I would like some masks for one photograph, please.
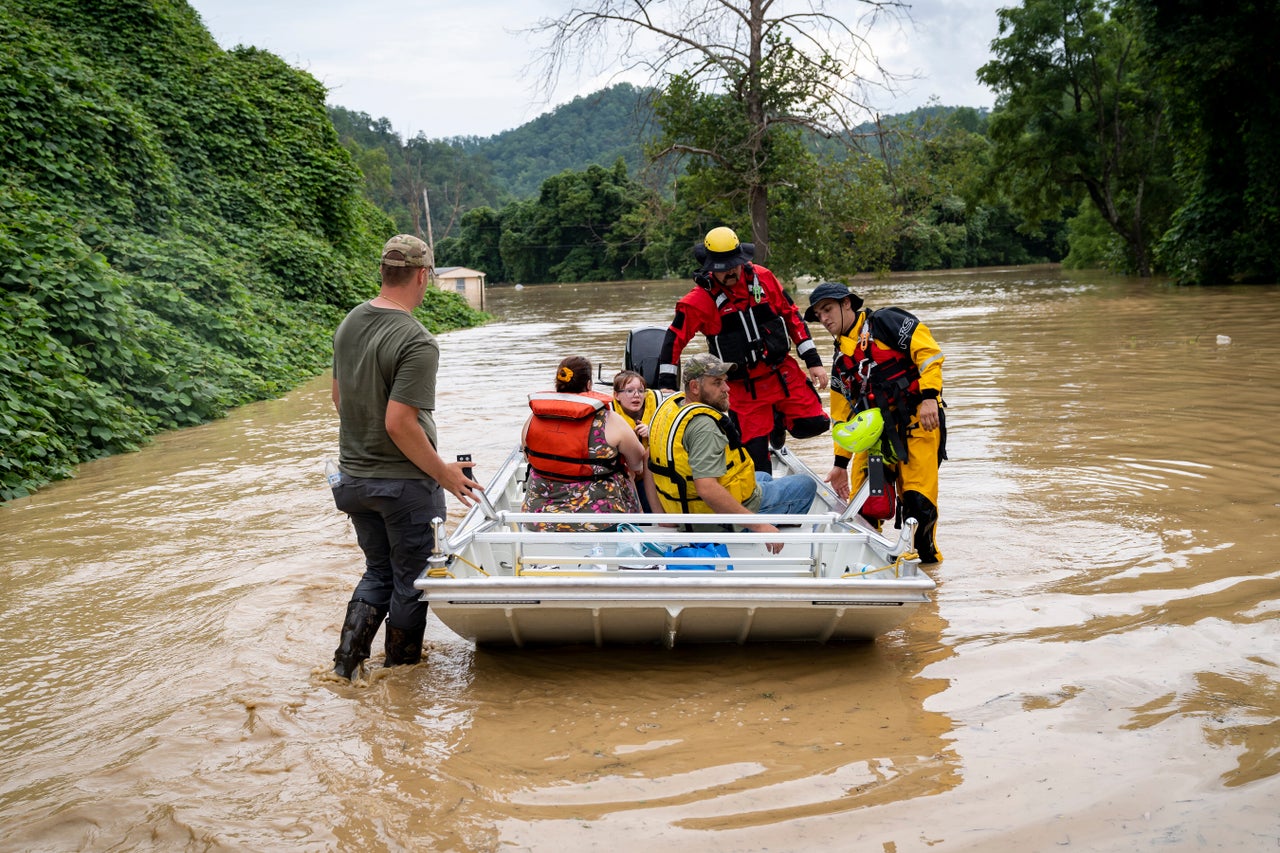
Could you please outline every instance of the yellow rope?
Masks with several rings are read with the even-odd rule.
[[[482,567],[471,562],[460,555],[456,554],[455,553],[454,558],[467,565],[486,577],[491,576]]]
[[[441,567],[430,569],[426,572],[426,576],[430,578],[452,578],[456,579],[456,575],[452,574],[447,568]],[[466,559],[460,555],[455,554],[454,558],[467,565],[486,577],[491,576],[484,569]]]
[[[893,571],[893,577],[897,578],[901,576],[901,567],[904,562],[911,559],[916,559],[919,555],[913,550],[908,550],[899,555],[892,563],[872,569],[862,571],[855,573],[847,571],[841,575],[841,579],[852,578],[860,578],[869,575],[887,571]]]
[[[513,573],[517,576],[546,577],[588,577],[600,575],[600,570],[563,570],[559,569],[553,570],[528,570],[524,568],[525,561],[523,557],[518,557]],[[532,565],[541,565],[536,562]]]

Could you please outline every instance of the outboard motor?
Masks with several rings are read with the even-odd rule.
[[[661,326],[640,326],[632,329],[627,336],[624,354],[624,368],[641,374],[649,388],[656,388],[660,351],[668,328]]]

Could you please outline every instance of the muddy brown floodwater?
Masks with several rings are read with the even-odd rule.
[[[937,597],[902,628],[868,645],[478,651],[431,619],[426,660],[416,667],[379,670],[365,687],[327,679],[342,614],[363,562],[347,520],[333,509],[321,468],[337,443],[326,378],[203,427],[164,435],[143,451],[81,466],[76,477],[0,507],[0,849],[18,851],[244,850],[637,851],[1273,850],[1280,849],[1280,506],[1280,287],[1189,289],[1047,269],[972,270],[857,283],[870,306],[902,305],[928,322],[944,348],[951,460],[943,465]],[[527,393],[549,385],[558,359],[575,351],[617,370],[625,329],[668,320],[681,283],[492,289],[495,325],[441,336],[440,450],[471,453],[484,481],[517,440]],[[830,445],[822,438],[791,445],[824,472]]]

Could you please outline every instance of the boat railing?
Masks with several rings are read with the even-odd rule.
[[[605,522],[599,513],[536,513],[497,508],[514,497],[505,491],[482,496],[451,535],[445,533],[443,520],[436,520],[436,560],[443,563],[473,545],[513,547],[516,566],[530,562],[575,565],[600,565],[608,569],[652,563],[672,567],[708,565],[722,571],[730,565],[775,569],[794,567],[801,573],[816,573],[835,546],[865,542],[876,545],[872,552],[892,560],[909,549],[915,520],[909,520],[896,544],[875,529],[856,512],[870,495],[867,483],[846,505],[785,447],[772,450],[782,468],[808,475],[819,484],[818,509],[824,504],[833,511],[796,514],[610,513]],[[509,490],[520,478],[524,455],[517,447],[504,459],[489,487]],[[738,546],[730,557],[694,556],[666,556],[673,547],[706,542]],[[544,553],[549,547],[568,552],[572,546],[607,545],[615,554],[585,553]],[[616,555],[617,546],[624,543],[655,546],[645,550],[644,556]],[[743,532],[745,524],[771,524],[780,528],[776,533]],[[783,544],[783,553],[763,555],[749,552],[762,550],[765,542]],[[544,524],[585,526],[579,531],[556,531],[533,528]],[[599,531],[586,528],[603,524],[631,526],[637,530]],[[723,531],[705,531],[707,525],[725,526]],[[807,545],[803,557],[795,545]],[[703,530],[682,529],[695,524]]]
[[[607,515],[608,522],[602,522],[602,513],[533,513],[511,510],[498,510],[482,519],[476,514],[469,514],[453,533],[445,538],[438,538],[444,532],[441,525],[437,540],[444,551],[456,552],[468,546],[474,538],[482,534],[488,536],[500,530],[510,531],[522,537],[532,536],[541,541],[548,533],[522,527],[533,524],[554,524],[613,525],[628,524],[643,528],[642,533],[622,534],[628,537],[625,541],[636,541],[647,537],[649,532],[676,531],[677,525],[735,525],[768,523],[790,527],[800,527],[811,530],[820,527],[842,530],[847,536],[849,532],[877,533],[864,526],[856,528],[842,521],[836,513],[824,513],[753,515],[732,514],[612,513]],[[698,541],[706,541],[710,535],[719,540],[721,533],[703,534],[684,532],[681,537],[665,540],[689,542],[692,535]],[[748,540],[760,541],[761,533],[751,533]],[[595,536],[595,531],[585,530],[574,535]]]
[[[844,551],[849,566],[837,569],[844,573],[856,563],[873,578],[888,570],[898,577],[902,562],[883,555],[888,542],[870,530],[855,530],[840,522],[836,514],[761,514],[745,517],[739,514],[666,514],[659,523],[652,514],[612,514],[609,519],[631,519],[637,530],[613,530],[533,531],[522,525],[549,521],[546,513],[499,512],[498,523],[471,534],[469,540],[479,547],[511,547],[510,568],[518,575],[539,574],[552,576],[660,569],[680,570],[685,567],[705,566],[719,572],[746,568],[773,576],[813,576],[826,571],[842,548],[878,543],[879,549],[866,548],[860,555],[877,561],[872,566]],[[751,523],[768,523],[782,527],[777,532],[719,531],[686,531],[671,524],[742,524],[748,517]],[[714,542],[732,549],[726,556],[697,555],[674,556],[670,550],[697,542]],[[592,513],[556,513],[555,523],[601,523],[601,515]],[[779,543],[783,548],[778,554],[768,552],[765,543]],[[630,554],[617,552],[623,544],[635,546]]]
[[[684,525],[720,525],[767,524],[807,527],[829,526],[841,520],[836,513],[771,514],[695,513],[583,513],[543,513],[506,510],[498,512],[497,524],[592,524],[597,525],[634,524],[655,532]],[[597,531],[554,531],[589,535]],[[749,534],[758,540],[761,534]],[[683,532],[686,540],[691,533]],[[713,530],[712,535],[721,535]],[[698,535],[698,530],[691,535]]]

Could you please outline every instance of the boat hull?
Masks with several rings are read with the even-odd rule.
[[[709,578],[671,578],[671,571],[660,577],[632,577],[622,571],[616,576],[583,579],[551,578],[532,580],[524,578],[448,579],[420,584],[437,617],[455,633],[478,644],[525,646],[578,644],[602,646],[617,644],[660,644],[668,647],[700,643],[829,642],[872,639],[902,623],[921,604],[926,603],[935,584],[925,576],[884,581],[855,579],[833,580],[727,577],[727,573],[713,573]]]

